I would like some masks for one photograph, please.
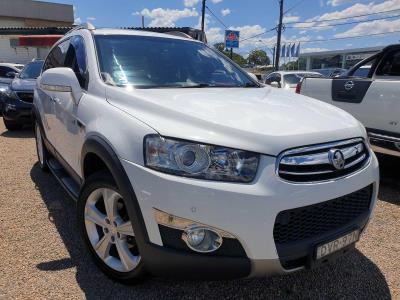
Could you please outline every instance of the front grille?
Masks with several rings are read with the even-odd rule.
[[[339,230],[364,214],[369,212],[373,189],[372,184],[362,189],[347,195],[332,200],[308,206],[293,209],[280,212],[276,219],[273,232],[275,242],[279,245],[295,242],[303,241],[309,238],[316,237],[335,230]]]
[[[34,96],[33,92],[17,92],[17,95],[20,100],[24,102],[31,103],[33,103],[33,94]]]
[[[362,138],[358,138],[345,141],[331,143],[299,148],[286,151],[279,156],[278,163],[278,175],[283,179],[293,182],[301,183],[327,181],[339,178],[353,173],[359,170],[365,166],[369,160],[369,152]],[[333,162],[332,155],[338,151],[344,160],[342,165],[338,168]]]

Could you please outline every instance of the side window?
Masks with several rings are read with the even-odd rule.
[[[364,78],[366,78],[368,77],[371,70],[372,66],[375,62],[375,59],[368,61],[365,63],[361,65],[356,69],[353,72],[352,76]]]
[[[83,38],[80,36],[74,36],[71,40],[65,61],[64,66],[72,69],[76,75],[80,84],[82,88],[86,88],[87,75],[86,52]]]
[[[376,75],[381,76],[400,76],[400,50],[395,50],[390,53],[384,57],[376,72]]]
[[[0,77],[7,77],[6,74],[10,72],[15,72],[14,70],[8,67],[0,66]]]
[[[268,75],[265,81],[266,84],[270,84],[272,82],[275,75],[273,72],[272,74]]]
[[[47,58],[44,64],[43,71],[53,68],[62,67],[64,66],[64,64],[67,52],[70,42],[71,41],[67,40],[59,44],[54,48],[52,50],[47,57]]]

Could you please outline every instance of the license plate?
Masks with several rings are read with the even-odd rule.
[[[329,242],[321,245],[317,247],[317,251],[316,258],[317,260],[329,255],[346,247],[347,246],[356,242],[359,240],[360,233],[359,229],[349,233],[339,238]]]

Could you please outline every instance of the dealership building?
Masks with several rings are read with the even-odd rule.
[[[72,28],[74,20],[73,6],[69,5],[29,0],[0,0],[0,62],[26,63],[35,58],[44,58],[47,54],[51,46],[64,34]]]
[[[337,68],[348,69],[350,68],[360,61],[378,52],[384,48],[384,46],[377,47],[373,47],[352,49],[340,50],[303,53],[299,56],[305,61],[306,65],[306,70],[318,69],[331,68]]]

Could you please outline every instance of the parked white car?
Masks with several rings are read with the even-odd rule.
[[[350,113],[362,122],[367,129],[371,142],[374,146],[375,150],[400,157],[400,49],[400,45],[393,45],[387,47],[377,54],[364,60],[352,68],[346,76],[333,79],[305,78],[298,88],[298,91],[307,96],[315,98],[343,109]]]
[[[78,221],[84,242],[95,261],[106,274],[117,280],[132,281],[147,273],[172,277],[213,279],[263,276],[271,274],[283,274],[320,265],[352,249],[367,225],[377,198],[379,177],[377,160],[369,147],[365,130],[359,122],[346,112],[310,98],[262,86],[222,54],[201,42],[185,38],[151,32],[80,27],[70,32],[53,47],[46,59],[34,96],[37,150],[40,168],[49,169],[78,203]]]
[[[25,66],[21,64],[7,63],[0,63],[0,85],[8,85],[14,78],[22,69]]]
[[[315,72],[305,71],[278,71],[270,74],[266,77],[264,83],[273,87],[280,88],[288,89],[294,91],[295,91],[297,84],[305,77],[321,78],[323,75],[319,73]]]

